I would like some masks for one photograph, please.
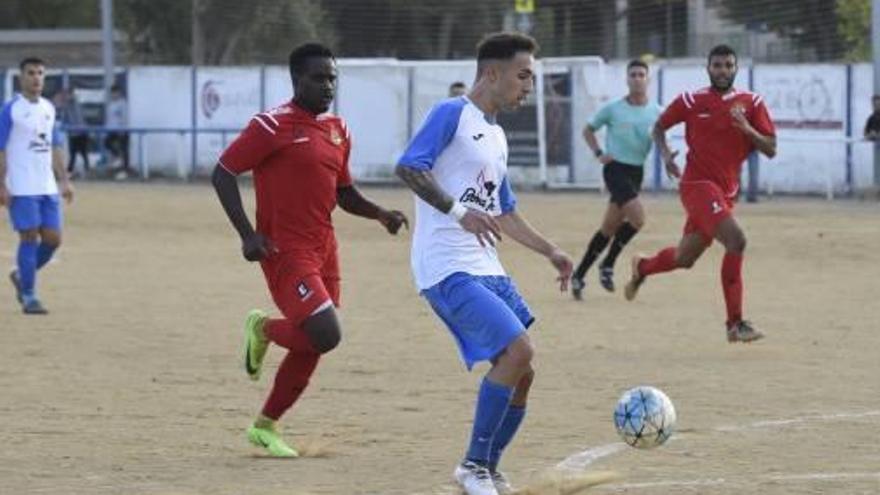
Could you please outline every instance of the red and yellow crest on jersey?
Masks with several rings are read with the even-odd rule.
[[[341,134],[337,128],[333,127],[330,131],[330,139],[333,144],[338,146],[342,144],[343,140],[343,138]]]

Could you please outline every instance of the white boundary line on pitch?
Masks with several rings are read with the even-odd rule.
[[[722,478],[712,479],[680,480],[669,480],[652,482],[627,483],[611,485],[607,485],[603,488],[614,491],[671,487],[714,486],[727,484],[732,485],[751,485],[767,483],[792,482],[802,482],[852,480],[880,480],[880,472],[856,472],[854,473],[809,473],[782,475],[762,476],[756,479],[726,479]]]
[[[610,444],[604,445],[587,449],[583,451],[572,455],[557,464],[556,468],[561,470],[578,471],[584,470],[588,466],[599,459],[616,454],[630,447],[622,441]]]
[[[714,431],[724,432],[739,431],[754,429],[780,427],[811,422],[822,422],[843,421],[868,417],[880,416],[880,410],[873,410],[860,413],[843,413],[797,417],[789,419],[771,420],[758,421],[746,425],[736,426],[723,426],[714,428]]]
[[[789,419],[759,421],[740,426],[725,426],[717,427],[711,430],[717,432],[739,431],[752,429],[782,427],[794,424],[799,424],[811,422],[844,421],[869,417],[880,416],[880,410],[874,410],[857,413],[848,412],[820,415],[802,416]],[[626,450],[628,446],[622,442],[617,442],[587,449],[571,455],[556,465],[557,469],[567,471],[581,471],[600,459],[614,455]],[[684,483],[701,484],[717,484],[724,483],[724,479],[704,480],[656,482],[646,484],[632,484],[624,486],[639,487],[635,485],[666,486],[662,483],[672,483],[678,485]],[[802,479],[793,477],[814,476],[818,479],[826,479],[822,476],[851,476],[845,473],[827,475],[820,473],[786,476],[767,479],[782,481],[790,479]],[[880,473],[866,473],[867,476],[880,476]],[[674,434],[669,440],[674,440],[677,438]]]

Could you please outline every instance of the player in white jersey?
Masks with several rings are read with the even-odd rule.
[[[37,58],[26,58],[20,64],[20,92],[0,110],[0,206],[8,206],[13,228],[19,233],[20,241],[17,253],[17,268],[10,273],[10,279],[15,289],[17,298],[25,314],[47,314],[36,294],[36,272],[48,262],[61,242],[61,211],[58,182],[61,184],[61,194],[69,203],[73,197],[73,190],[64,168],[63,139],[55,121],[55,109],[51,102],[41,96],[45,77],[45,63]]]
[[[495,247],[502,233],[547,258],[559,273],[560,288],[564,291],[573,268],[569,256],[531,227],[516,209],[516,199],[507,174],[508,148],[505,133],[495,120],[499,111],[519,108],[534,86],[533,63],[538,43],[523,34],[497,33],[485,37],[478,46],[477,80],[468,95],[444,100],[436,104],[398,162],[397,174],[416,194],[416,219],[411,262],[417,287],[454,336],[467,369],[479,361],[491,361],[492,367],[480,385],[470,444],[463,462],[455,468],[455,478],[469,495],[495,495],[509,491],[509,484],[497,468],[502,452],[514,436],[524,416],[527,396],[534,374],[531,364],[533,348],[525,331],[535,319],[500,263]]]

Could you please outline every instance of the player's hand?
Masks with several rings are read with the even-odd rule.
[[[488,244],[494,246],[496,241],[501,241],[501,228],[493,217],[483,212],[469,208],[467,212],[458,223],[467,231],[475,234],[481,246],[485,247]]]
[[[558,248],[555,248],[548,258],[559,273],[557,280],[560,285],[560,291],[564,292],[568,290],[568,285],[573,272],[573,261],[565,252]]]
[[[279,252],[270,239],[255,231],[253,234],[247,237],[242,240],[242,254],[247,261],[259,261],[270,257]]]
[[[605,154],[598,156],[598,160],[601,164],[606,165],[610,164],[613,160],[613,159],[614,158],[609,155]]]
[[[68,179],[62,183],[61,188],[61,194],[63,198],[68,204],[72,203],[74,196],[74,189],[72,185]]]
[[[377,219],[386,229],[391,235],[396,235],[402,225],[408,230],[409,226],[407,217],[401,212],[397,210],[381,210]]]
[[[8,191],[4,184],[0,183],[0,206],[5,206],[9,205],[10,201],[10,196]]]
[[[680,178],[681,176],[680,168],[678,166],[675,162],[675,159],[679,153],[677,149],[664,156],[664,163],[667,175],[670,179],[675,178]]]
[[[732,107],[730,111],[733,121],[733,125],[738,129],[747,134],[750,134],[753,130],[751,125],[748,121],[745,115],[745,109],[741,106],[737,105]]]

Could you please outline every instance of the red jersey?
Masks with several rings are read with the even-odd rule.
[[[350,134],[343,120],[331,114],[315,115],[291,102],[271,110],[255,115],[239,136],[229,146],[220,157],[219,164],[235,176],[252,169],[256,196],[256,229],[273,241],[282,253],[294,250],[323,250],[334,245],[331,214],[336,205],[337,188],[352,185],[348,164],[351,146]]]
[[[658,123],[665,130],[681,122],[685,123],[688,152],[682,181],[710,181],[719,186],[727,197],[733,197],[737,194],[742,163],[754,149],[751,139],[733,125],[731,109],[737,106],[742,107],[746,118],[757,131],[764,135],[775,135],[775,128],[761,96],[751,92],[733,89],[724,95],[710,88],[704,88],[694,92],[685,92],[678,96],[660,116]]]

